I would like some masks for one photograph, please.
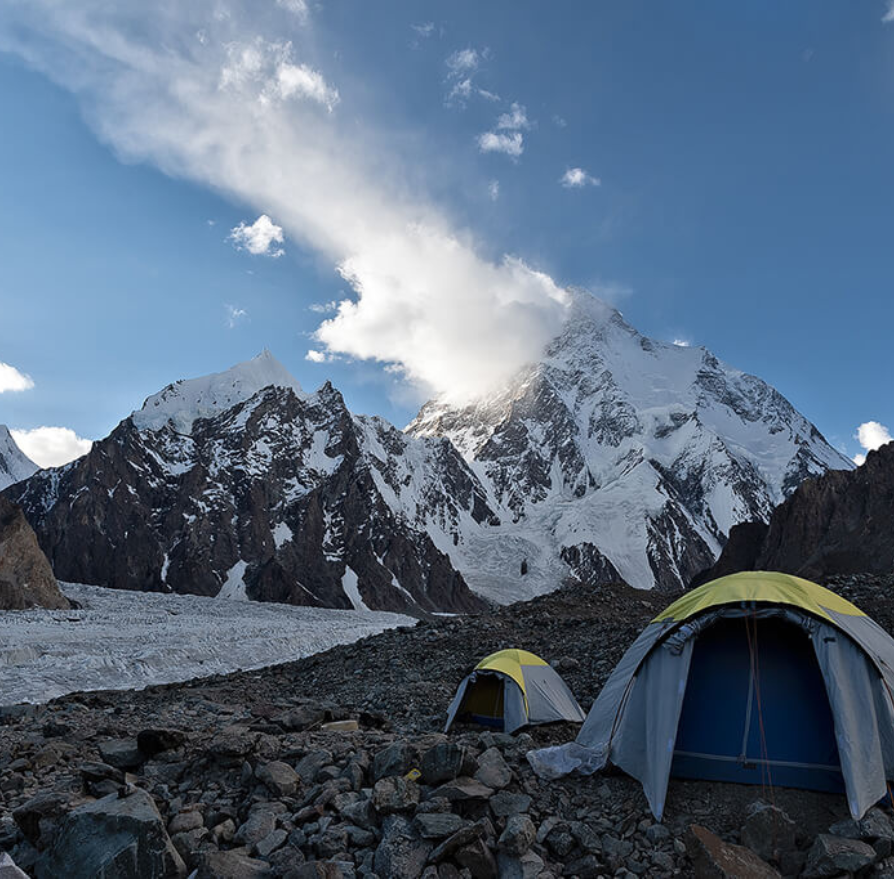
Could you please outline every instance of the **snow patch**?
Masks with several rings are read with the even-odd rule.
[[[359,591],[358,578],[357,574],[347,565],[342,580],[342,586],[355,611],[369,611],[369,609],[365,604]]]
[[[246,587],[243,577],[248,566],[245,561],[240,560],[228,570],[227,577],[220,590],[217,596],[218,599],[223,599],[247,601]]]

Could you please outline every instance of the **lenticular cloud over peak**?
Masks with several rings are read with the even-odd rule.
[[[495,261],[483,257],[471,233],[455,227],[443,210],[394,182],[408,176],[382,148],[378,132],[339,116],[350,95],[349,84],[333,82],[314,52],[312,24],[273,4],[261,14],[247,2],[144,3],[123,10],[97,0],[66,7],[49,0],[14,0],[0,23],[0,48],[17,53],[78,96],[96,133],[125,159],[152,163],[168,174],[189,178],[224,193],[281,223],[285,237],[328,258],[353,289],[332,318],[321,323],[315,339],[330,352],[391,364],[423,392],[458,401],[478,396],[539,355],[545,343],[559,331],[567,309],[567,294],[550,278],[511,256]]]

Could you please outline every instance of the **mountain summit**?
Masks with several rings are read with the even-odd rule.
[[[489,501],[502,521],[502,527],[473,535],[452,556],[474,589],[499,597],[540,592],[568,572],[591,584],[621,578],[638,587],[677,588],[713,562],[734,523],[763,519],[808,476],[854,467],[780,393],[761,380],[726,365],[705,349],[649,340],[625,322],[619,311],[584,292],[575,292],[565,329],[548,347],[542,359],[521,371],[505,388],[487,398],[459,408],[436,400],[425,405],[406,431],[414,437],[446,437],[457,447],[487,488]]]
[[[40,468],[23,453],[11,435],[6,425],[0,424],[0,490],[27,478],[34,474]]]

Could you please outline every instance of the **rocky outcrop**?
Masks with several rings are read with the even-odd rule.
[[[878,450],[869,452],[864,464],[854,471],[834,471],[820,477],[806,480],[788,499],[774,510],[768,523],[747,523],[732,528],[729,540],[716,564],[698,576],[697,583],[740,570],[776,570],[819,581],[831,576],[861,573],[886,574],[894,572],[894,530],[890,527],[894,516],[894,443],[889,443]]]
[[[0,610],[10,610],[40,607],[51,609],[66,609],[71,606],[59,588],[50,565],[39,545],[34,532],[19,507],[0,495]]]

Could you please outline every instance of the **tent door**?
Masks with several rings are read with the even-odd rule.
[[[831,791],[844,790],[832,714],[823,680],[810,639],[798,626],[780,619],[735,619],[721,619],[698,636],[694,647],[685,697],[678,727],[671,773],[676,776],[755,784],[768,784]]]
[[[457,718],[500,730],[504,729],[504,690],[505,684],[503,675],[483,673],[477,673],[468,686],[462,702],[457,712]]]

